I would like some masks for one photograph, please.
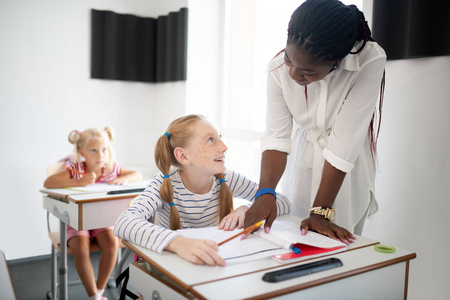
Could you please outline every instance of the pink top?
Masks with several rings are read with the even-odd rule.
[[[112,169],[108,171],[103,168],[102,169],[102,173],[100,177],[96,180],[96,183],[107,183],[120,176],[122,170],[118,163],[114,163]],[[83,177],[86,172],[86,167],[85,162],[77,163],[79,162],[71,162],[67,167],[74,170],[78,171],[79,172],[75,172],[71,170],[67,170],[70,172],[71,179],[79,179],[83,178]]]

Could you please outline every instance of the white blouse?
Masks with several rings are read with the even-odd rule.
[[[377,104],[386,58],[384,50],[375,42],[368,42],[360,53],[347,55],[342,61],[338,69],[331,72],[322,80],[308,84],[306,90],[289,77],[289,69],[284,63],[284,51],[276,57],[268,64],[266,129],[261,146],[262,151],[276,150],[290,154],[293,148],[297,152],[289,155],[287,170],[282,181],[289,182],[288,192],[283,186],[282,192],[293,202],[294,214],[307,217],[307,209],[312,205],[320,182],[324,159],[341,171],[348,173],[335,202],[336,214],[335,223],[351,231],[367,210],[372,201],[371,213],[376,212],[376,202],[373,196],[374,186],[375,170],[370,150],[370,142],[368,134],[368,128]],[[297,184],[298,177],[296,173],[309,170],[310,183],[307,191],[298,191]],[[308,193],[308,202],[297,206],[298,198],[305,198],[304,192]],[[361,46],[361,41],[352,49],[352,53]],[[296,142],[293,136],[297,136],[300,141]],[[301,133],[292,132],[294,128]],[[292,156],[297,157],[293,161]],[[294,167],[294,171],[288,169]]]

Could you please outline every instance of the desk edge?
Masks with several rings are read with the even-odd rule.
[[[302,290],[314,287],[331,282],[354,276],[360,274],[396,264],[404,262],[407,264],[404,268],[409,269],[408,263],[412,259],[416,258],[416,253],[412,253],[407,255],[378,263],[360,268],[345,272],[326,277],[320,278],[320,279],[305,283],[274,291],[269,293],[263,294],[253,297],[245,298],[246,300],[261,299],[266,299],[280,296]],[[408,284],[406,276],[405,290]]]
[[[143,253],[132,244],[129,242],[125,240],[123,240],[123,244],[129,248],[141,257],[146,261],[148,262],[154,267],[177,284],[186,291],[189,292],[192,290],[192,286],[186,284],[179,279],[157,263],[153,260],[151,259]]]

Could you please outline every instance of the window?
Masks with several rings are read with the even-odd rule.
[[[265,127],[265,94],[266,66],[273,57],[285,47],[289,19],[293,12],[302,2],[297,0],[286,0],[274,2],[273,0],[233,0],[219,1],[195,0],[189,2],[188,68],[187,91],[187,105],[186,109],[188,113],[201,113],[207,115],[222,131],[224,141],[229,149],[226,156],[226,166],[239,172],[257,182],[259,181],[260,159],[260,140]],[[361,10],[362,0],[358,1],[342,1],[347,4],[356,4]]]

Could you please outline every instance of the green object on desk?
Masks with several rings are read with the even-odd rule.
[[[394,253],[396,252],[396,248],[395,247],[381,244],[377,244],[376,246],[375,244],[375,250],[382,253]]]

